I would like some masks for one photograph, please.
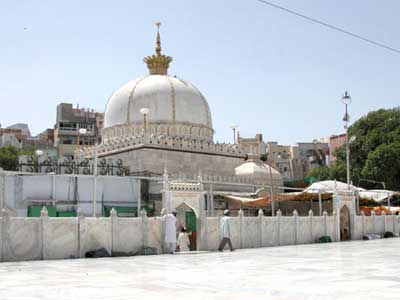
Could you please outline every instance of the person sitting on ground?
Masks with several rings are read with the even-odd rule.
[[[185,227],[182,227],[181,233],[178,236],[177,245],[179,248],[180,252],[185,252],[190,251],[190,242],[188,234]]]
[[[230,223],[230,216],[229,218],[230,212],[227,208],[224,212],[224,216],[225,217],[221,218],[220,225],[220,236],[221,242],[218,249],[221,253],[223,251],[226,244],[227,242],[231,251],[234,251],[230,238],[231,235],[230,230],[230,226],[229,221]]]

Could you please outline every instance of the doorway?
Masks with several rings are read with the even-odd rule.
[[[342,241],[346,241],[351,239],[350,234],[350,215],[348,207],[345,205],[341,208],[340,213],[340,240]]]
[[[178,233],[182,231],[182,227],[185,227],[187,232],[191,234],[189,234],[190,247],[190,251],[196,251],[197,249],[197,217],[195,211],[188,205],[185,203],[183,203],[176,207],[177,217],[177,229]]]

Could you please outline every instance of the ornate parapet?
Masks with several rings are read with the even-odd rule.
[[[185,138],[194,138],[198,140],[202,140],[206,141],[211,142],[213,138],[214,130],[211,128],[202,125],[187,123],[178,123],[172,124],[166,122],[158,123],[149,123],[144,131],[143,123],[134,124],[134,123],[125,124],[117,125],[110,127],[102,129],[102,137],[104,141],[115,138],[120,138],[136,136],[141,136],[145,131],[149,135],[153,135],[158,136],[162,135],[175,137],[179,136]]]
[[[246,154],[244,150],[241,146],[236,144],[216,143],[209,139],[189,137],[184,135],[169,136],[162,134],[158,135],[148,132],[148,133],[136,135],[128,135],[116,136],[112,138],[104,138],[102,144],[98,146],[98,156],[100,157],[120,153],[118,152],[132,150],[145,147],[169,150],[175,150],[200,153],[210,153],[225,156],[243,158]],[[78,157],[94,157],[94,146],[88,147],[80,148],[77,154]]]

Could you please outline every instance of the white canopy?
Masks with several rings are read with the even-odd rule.
[[[348,190],[348,186],[347,183],[342,182],[333,180],[325,180],[327,181],[323,181],[315,182],[305,189],[306,192],[310,192],[314,193],[318,191],[329,192],[341,191]],[[354,191],[365,191],[365,189],[359,188],[353,185],[350,185],[350,189]]]
[[[388,190],[370,190],[366,191],[363,191],[359,193],[360,197],[370,199],[375,201],[380,202],[396,194],[395,192]]]

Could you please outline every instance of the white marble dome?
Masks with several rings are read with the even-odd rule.
[[[158,31],[155,52],[155,54],[145,57],[144,61],[149,69],[149,75],[140,77],[124,85],[113,93],[106,104],[104,119],[104,127],[102,134],[104,140],[122,137],[141,135],[144,131],[149,134],[171,136],[179,136],[199,140],[212,141],[214,133],[210,111],[207,101],[198,89],[188,81],[168,75],[168,68],[172,58],[161,53],[161,43]],[[143,108],[149,108],[146,117],[146,128],[144,128],[144,118],[140,111]]]
[[[147,120],[148,124],[181,124],[192,125],[212,129],[212,123],[210,110],[207,102],[204,97],[197,88],[187,81],[166,75],[147,75],[149,76],[140,77],[124,85],[112,94],[107,103],[104,118],[104,128],[112,127],[117,125],[132,124],[143,125],[143,117],[139,110],[145,107],[149,109]]]

